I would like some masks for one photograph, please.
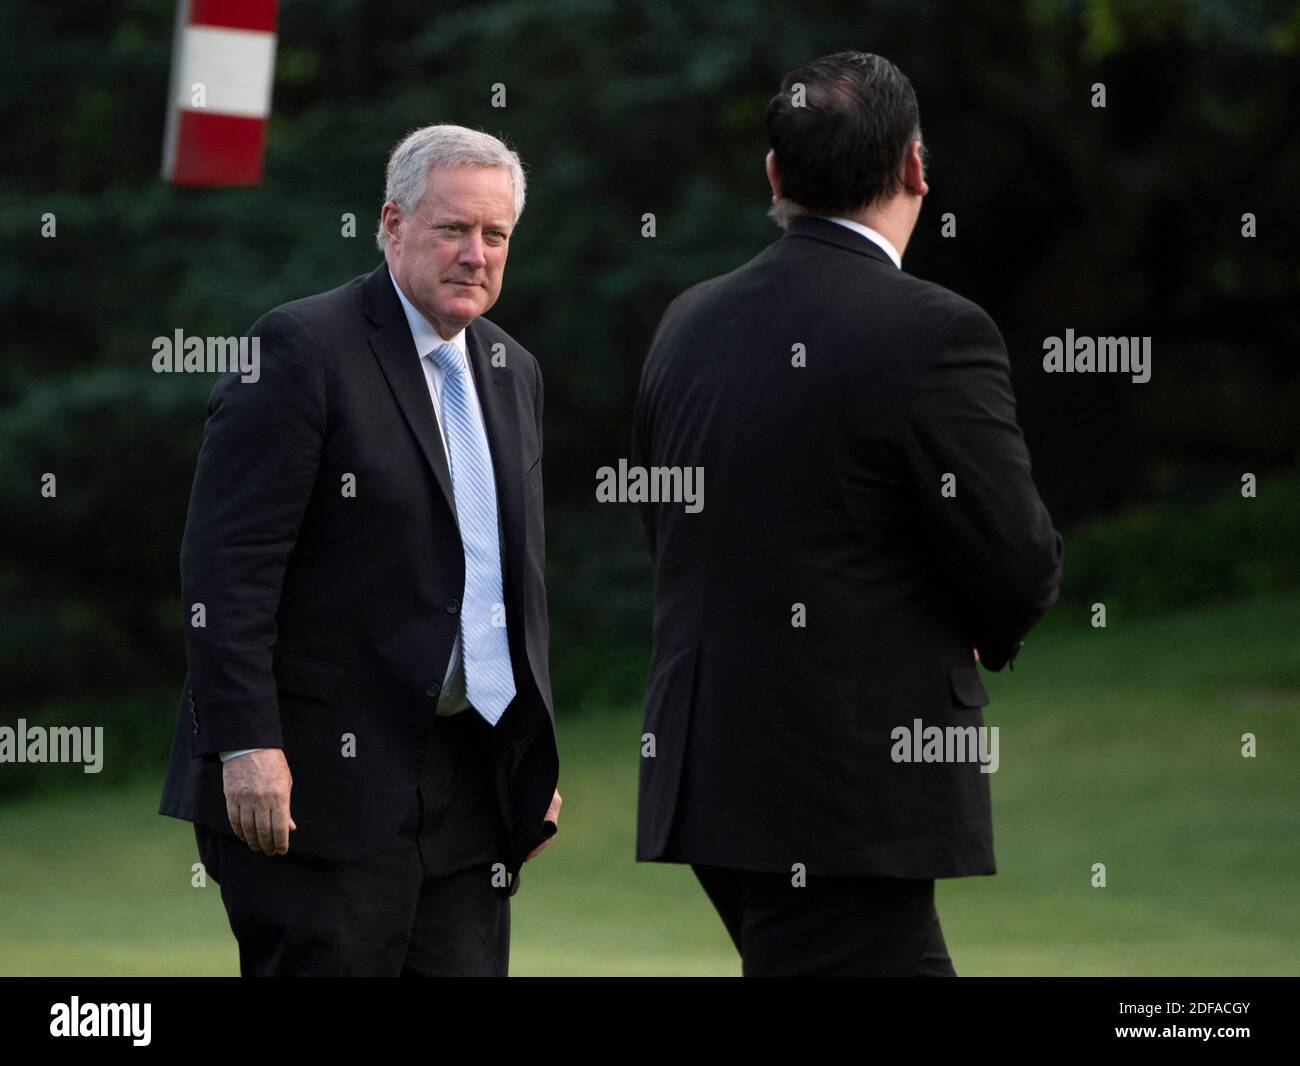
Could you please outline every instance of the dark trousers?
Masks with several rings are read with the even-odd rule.
[[[504,830],[492,782],[488,725],[472,708],[452,717],[437,718],[417,793],[399,833],[377,857],[362,863],[343,863],[296,854],[292,848],[283,856],[255,852],[232,835],[195,825],[200,860],[218,884],[239,949],[243,976],[507,976],[510,914],[508,888],[500,887],[507,864]]]
[[[790,874],[749,872],[704,865],[691,866],[719,914],[741,956],[743,976],[956,976],[934,908],[934,881],[871,877],[809,877],[805,887],[794,887]]]

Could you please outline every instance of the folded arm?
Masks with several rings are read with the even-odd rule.
[[[903,444],[907,470],[923,512],[925,528],[949,579],[967,633],[986,668],[995,671],[1014,658],[1024,637],[1058,597],[1063,545],[1033,484],[1029,454],[1016,420],[1009,361],[1001,335],[988,315],[971,304],[956,312],[942,331],[940,355],[922,372],[908,409]]]

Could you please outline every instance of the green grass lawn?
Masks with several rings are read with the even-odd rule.
[[[1108,630],[1067,629],[1062,618],[1032,636],[1013,672],[984,676],[993,699],[985,720],[1000,727],[1001,767],[992,780],[998,876],[941,881],[936,895],[950,951],[959,975],[1279,975],[1300,973],[1300,595],[1131,622],[1112,615]],[[189,887],[196,852],[190,825],[156,816],[158,781],[110,789],[80,773],[70,791],[13,802],[0,812],[0,975],[212,975],[237,973],[237,958],[216,885]],[[529,866],[513,907],[512,974],[738,975],[739,959],[688,868],[633,862],[639,708],[561,710],[562,834]],[[1258,737],[1258,758],[1242,759],[1240,736],[1248,731]],[[1092,864],[1105,863],[1108,887],[1090,887]]]

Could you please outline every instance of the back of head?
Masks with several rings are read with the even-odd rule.
[[[781,198],[769,212],[783,227],[797,214],[844,216],[890,199],[899,189],[905,157],[911,142],[920,137],[919,108],[911,82],[899,69],[882,56],[848,50],[820,58],[788,73],[766,109],[766,130],[781,182]]]

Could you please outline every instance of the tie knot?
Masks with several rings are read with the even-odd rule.
[[[452,342],[442,342],[429,354],[436,364],[442,368],[444,372],[449,374],[462,372],[463,366],[463,361],[458,348]]]

